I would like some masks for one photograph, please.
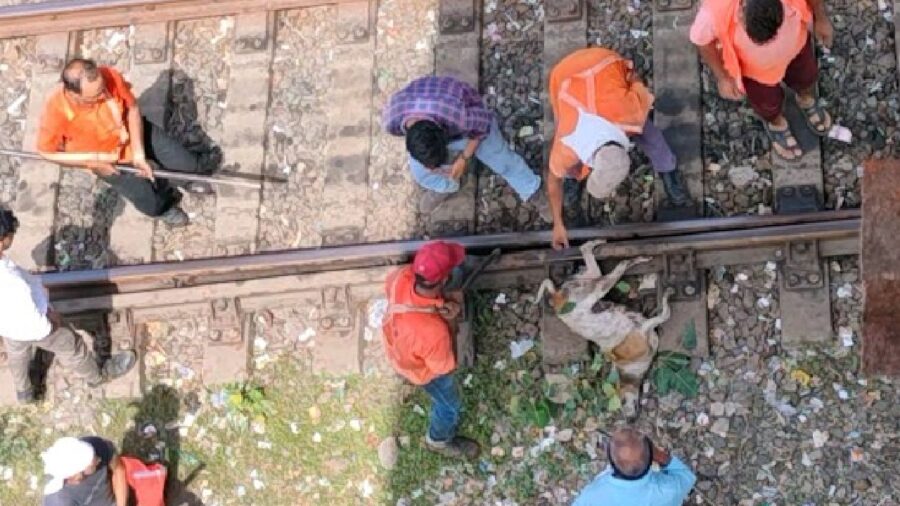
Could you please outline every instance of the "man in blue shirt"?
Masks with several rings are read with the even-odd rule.
[[[607,453],[610,466],[583,490],[573,504],[575,506],[680,506],[691,491],[696,479],[692,471],[677,457],[671,457],[668,452],[654,445],[650,439],[633,428],[622,428],[613,433],[608,440]],[[650,470],[655,462],[660,467],[659,471]]]

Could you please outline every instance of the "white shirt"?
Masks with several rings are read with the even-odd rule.
[[[38,341],[48,336],[52,330],[52,325],[47,316],[49,306],[48,295],[46,290],[38,278],[19,267],[5,256],[0,258],[0,336],[16,341]]]
[[[621,128],[604,118],[579,109],[579,116],[575,129],[569,134],[560,140],[573,151],[585,165],[590,166],[595,152],[601,147],[610,143],[617,143],[626,149],[630,149],[631,144],[626,133]]]

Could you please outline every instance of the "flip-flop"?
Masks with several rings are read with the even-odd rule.
[[[782,131],[774,130],[770,127],[769,123],[764,121],[765,129],[772,143],[781,147],[785,150],[795,154],[795,158],[788,158],[786,157],[773,147],[772,152],[774,154],[780,158],[788,162],[794,162],[800,159],[803,155],[802,149],[799,144],[799,143],[792,133],[789,127]],[[791,147],[788,143],[789,139],[793,139],[795,145]],[[801,151],[798,156],[797,151]]]
[[[816,99],[811,106],[807,107],[798,106],[804,114],[804,117],[811,131],[818,136],[826,136],[833,125],[832,118],[825,108],[819,103],[818,99]],[[811,118],[814,114],[820,121],[815,121]]]

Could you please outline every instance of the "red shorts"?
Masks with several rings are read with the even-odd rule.
[[[744,77],[743,82],[749,102],[756,113],[763,119],[769,123],[782,114],[782,108],[784,100],[784,91],[781,85],[767,85],[748,78]],[[807,90],[815,84],[818,78],[818,66],[814,51],[811,36],[802,50],[791,62],[787,68],[783,81],[788,86],[798,92]]]

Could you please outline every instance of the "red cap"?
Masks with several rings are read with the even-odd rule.
[[[463,246],[457,243],[440,241],[431,241],[420,248],[415,257],[413,264],[414,273],[421,276],[429,283],[436,283],[447,278],[453,269],[464,261],[465,255],[465,250]]]

